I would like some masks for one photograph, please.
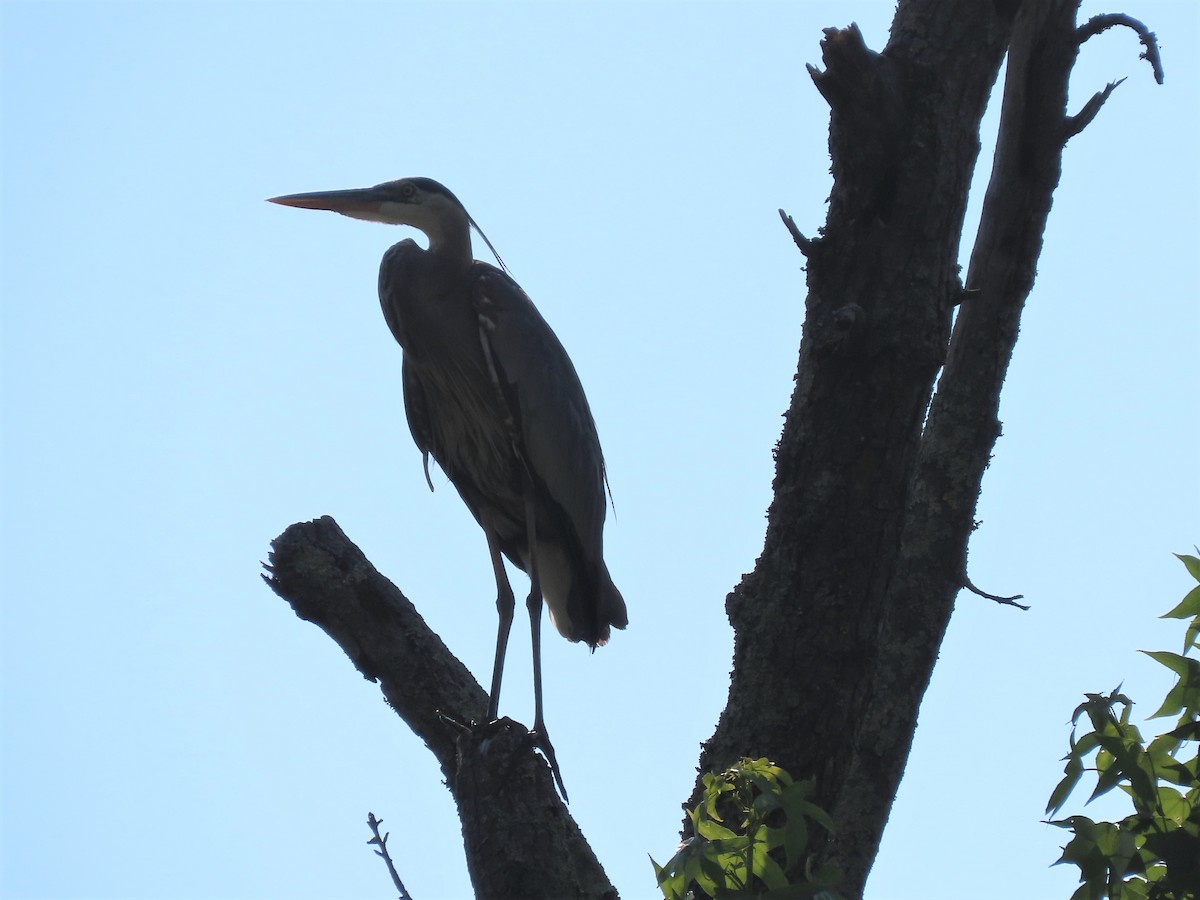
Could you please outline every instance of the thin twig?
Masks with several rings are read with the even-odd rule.
[[[1133,29],[1139,36],[1140,41],[1145,48],[1139,59],[1145,59],[1151,64],[1156,82],[1161,85],[1164,79],[1164,75],[1156,36],[1144,23],[1125,14],[1113,14],[1096,15],[1076,31],[1077,42],[1081,45],[1088,39],[1112,27],[1123,26]]]
[[[378,847],[374,852],[384,860],[395,886],[399,892],[399,900],[413,900],[412,896],[406,889],[387,851],[386,844],[390,833],[384,833],[381,837],[379,828],[383,821],[375,817],[372,811],[368,813],[368,824],[375,836],[367,842]]]
[[[965,574],[962,577],[962,582],[964,587],[973,593],[984,598],[994,601],[1000,604],[1013,606],[1025,611],[1027,611],[1032,607],[1015,602],[1024,598],[1024,595],[1015,595],[1007,597],[991,594],[983,591],[976,587]]]

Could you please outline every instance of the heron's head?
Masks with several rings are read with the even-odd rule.
[[[421,230],[429,239],[431,248],[465,240],[469,248],[469,230],[472,220],[456,197],[444,186],[430,178],[412,177],[384,183],[368,188],[295,194],[271,198],[269,202],[300,208],[327,210],[363,220],[411,226]]]

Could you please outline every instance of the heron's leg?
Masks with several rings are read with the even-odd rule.
[[[563,799],[567,801],[567,794],[553,747],[548,736],[544,720],[542,695],[541,644],[540,638],[543,601],[536,550],[536,521],[532,497],[527,493],[525,504],[529,561],[530,593],[527,599],[527,608],[530,616],[533,663],[533,676],[535,700],[535,713],[533,731],[536,736],[536,746],[541,749],[546,758]]]
[[[506,648],[514,614],[515,600],[495,535],[490,529],[484,529],[493,566],[497,589],[496,603],[499,619],[496,647],[487,718],[488,722],[496,720],[498,713],[498,706]]]

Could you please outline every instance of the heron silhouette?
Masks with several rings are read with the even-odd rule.
[[[612,628],[624,629],[628,620],[624,601],[603,560],[603,528],[606,515],[606,475],[597,430],[578,375],[562,344],[519,285],[501,268],[473,259],[470,232],[474,226],[494,254],[495,250],[456,197],[436,180],[414,177],[383,183],[369,188],[284,195],[269,202],[300,208],[326,210],[364,220],[415,227],[427,236],[427,249],[406,238],[385,252],[379,272],[379,297],[386,322],[403,351],[402,383],[407,419],[431,489],[428,460],[431,455],[453,484],[485,534],[496,583],[499,621],[487,719],[496,720],[507,644],[516,602],[501,556],[528,574],[535,710],[533,732],[565,799],[566,793],[543,715],[540,626],[543,597],[554,625],[566,639],[596,648],[608,642]]]

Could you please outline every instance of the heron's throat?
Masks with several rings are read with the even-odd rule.
[[[387,200],[378,205],[379,221],[416,228],[427,237],[429,251],[444,259],[464,259],[468,264],[471,260],[470,220],[465,211],[450,204],[436,200],[413,204]]]
[[[459,227],[459,223],[439,223],[417,226],[428,238],[428,250],[440,258],[468,264],[473,260],[472,247],[468,226]]]

